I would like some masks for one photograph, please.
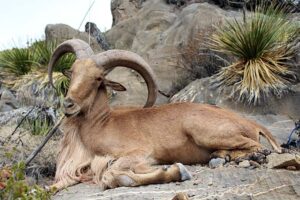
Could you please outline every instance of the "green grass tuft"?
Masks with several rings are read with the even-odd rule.
[[[32,135],[45,135],[50,129],[52,125],[52,124],[49,119],[48,119],[45,117],[41,118],[38,118],[33,120],[31,119],[26,119],[23,126],[24,126],[25,129],[29,130]]]

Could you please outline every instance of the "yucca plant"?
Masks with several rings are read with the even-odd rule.
[[[57,93],[63,96],[66,95],[67,91],[69,87],[70,79],[63,75],[64,74],[58,73],[60,74],[56,73],[58,74],[53,73],[53,75],[54,85],[57,91]]]
[[[16,75],[18,76],[26,74],[31,71],[32,66],[35,65],[39,65],[38,61],[37,63],[37,58],[31,50],[27,48],[14,48],[10,50],[6,50],[0,53],[0,66],[3,70]]]
[[[254,104],[259,102],[266,96],[270,94],[282,95],[288,89],[290,81],[293,76],[290,66],[287,61],[293,56],[294,51],[293,42],[300,30],[291,22],[287,19],[287,15],[284,8],[279,6],[270,6],[260,5],[252,12],[247,14],[243,21],[236,19],[232,21],[227,21],[225,27],[219,28],[215,34],[213,34],[210,44],[210,46],[214,51],[221,52],[234,57],[235,61],[228,66],[221,69],[216,76],[216,84],[223,89],[229,86],[233,88],[232,96],[237,96],[239,100]]]
[[[37,41],[33,43],[30,48],[34,53],[38,59],[39,64],[44,67],[48,65],[49,62],[53,52],[58,45],[59,44],[55,41]],[[55,64],[54,69],[54,71],[58,72],[62,72],[70,68],[70,67],[73,63],[75,60],[75,56],[72,54],[67,54],[63,56],[59,59],[59,61]]]

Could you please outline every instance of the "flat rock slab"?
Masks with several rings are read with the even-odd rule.
[[[179,192],[183,192],[187,194],[190,199],[194,199],[201,200],[201,199],[212,200],[236,199],[241,200],[264,200],[268,199],[273,200],[293,200],[300,199],[300,171],[277,170],[271,169],[254,169],[240,168],[233,166],[211,169],[197,165],[195,166],[187,166],[193,175],[193,179],[192,180],[179,183],[159,184],[130,188],[124,187],[102,191],[97,186],[93,185],[81,184],[71,187],[66,190],[60,192],[53,197],[54,200],[67,200],[72,199],[83,200],[110,200],[108,199],[119,200],[127,199],[134,200],[141,200],[139,199],[151,200],[155,199],[162,200],[170,200]]]

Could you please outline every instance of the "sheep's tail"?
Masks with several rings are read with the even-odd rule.
[[[280,146],[274,137],[271,133],[270,131],[263,127],[260,127],[260,129],[261,129],[259,133],[260,133],[260,135],[264,136],[272,146],[274,150],[278,153],[281,153],[282,151],[281,147]]]

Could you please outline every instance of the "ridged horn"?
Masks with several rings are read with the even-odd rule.
[[[137,54],[135,53],[123,50],[108,50],[110,51],[103,52],[96,55],[92,57],[96,63],[99,67],[103,67],[107,75],[110,71],[111,71],[116,67],[120,66],[132,69],[138,72],[144,79],[147,85],[148,92],[148,96],[147,101],[144,106],[145,107],[149,107],[153,106],[156,100],[157,96],[157,92],[158,92],[156,80],[153,70],[151,68],[144,59]]]
[[[90,57],[95,54],[94,53],[90,46],[85,42],[81,40],[77,39],[70,39],[72,40],[68,40],[60,44],[54,51],[50,60],[48,67],[48,74],[49,82],[54,88],[52,75],[54,64],[58,61],[60,57],[67,53],[74,53],[77,59],[82,59]]]

